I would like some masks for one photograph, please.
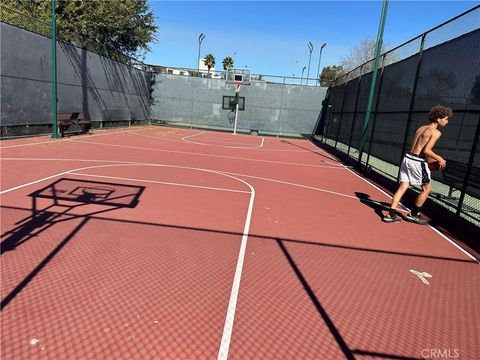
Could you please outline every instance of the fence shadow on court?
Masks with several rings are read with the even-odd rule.
[[[321,151],[315,151],[306,147],[301,146],[297,144],[295,144],[287,140],[280,140],[280,142],[285,143],[303,150],[307,151],[325,158],[326,159],[332,161],[336,161],[336,160],[332,158],[332,157],[320,152]]]
[[[293,257],[290,253],[285,245],[285,240],[278,238],[270,240],[275,240],[281,251],[286,258],[295,275],[310,299],[316,310],[332,335],[341,351],[342,351],[345,358],[351,360],[356,359],[355,355],[362,356],[369,356],[373,357],[393,359],[412,360],[421,359],[421,357],[410,357],[397,354],[390,354],[370,351],[362,349],[351,349],[344,338],[326,309],[318,298],[315,292],[310,285],[306,277],[297,265]]]
[[[220,230],[208,228],[193,227],[120,219],[106,218],[100,215],[110,211],[124,207],[135,207],[145,187],[66,179],[61,179],[56,182],[31,194],[32,200],[32,216],[21,221],[20,226],[6,233],[7,239],[3,241],[2,245],[7,244],[10,251],[32,238],[32,229],[39,229],[43,231],[60,222],[76,219],[80,221],[70,233],[38,264],[32,272],[25,277],[2,301],[2,309],[12,301],[15,297],[62,249],[90,220],[98,220],[109,221],[113,223],[124,223],[184,231],[194,231],[206,234],[235,235],[242,236],[242,232]],[[319,294],[312,287],[308,280],[308,274],[304,273],[289,250],[291,245],[303,245],[350,251],[425,258],[441,261],[450,261],[467,264],[475,264],[474,261],[415,254],[323,243],[307,240],[282,238],[250,233],[249,237],[259,240],[277,243],[280,252],[285,257],[292,272],[301,285],[319,315],[319,319],[328,329],[334,339],[336,344],[346,359],[353,359],[357,356],[369,356],[410,360],[416,358],[395,354],[389,354],[363,349],[355,349],[350,346],[325,306],[319,298]],[[67,216],[68,212],[83,206],[91,206],[93,210],[85,214]],[[59,213],[54,211],[53,207],[61,205],[62,201],[72,201],[68,211]],[[39,199],[49,199],[55,203],[42,210],[37,209]],[[358,193],[358,198],[371,205],[367,194]],[[93,209],[97,205],[102,205],[107,207]]]

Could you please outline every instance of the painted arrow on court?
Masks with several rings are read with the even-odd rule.
[[[429,283],[427,279],[425,278],[432,278],[432,275],[426,272],[421,272],[414,270],[410,269],[409,271],[413,274],[419,277],[423,283],[429,285]]]

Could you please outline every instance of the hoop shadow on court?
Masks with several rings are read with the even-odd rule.
[[[135,208],[145,187],[94,181],[62,178],[28,195],[32,200],[32,207],[30,216],[17,222],[18,226],[2,234],[2,241],[0,245],[2,255],[6,252],[15,250],[21,245],[37,237],[43,232],[57,224],[77,219],[81,219],[80,223],[62,240],[58,242],[56,246],[16,288],[1,301],[1,308],[7,305],[28,283],[75,235],[90,219],[94,215],[124,208]]]
[[[390,204],[385,202],[380,202],[370,199],[370,195],[360,192],[355,192],[355,194],[360,201],[362,203],[368,206],[373,209],[376,214],[382,219],[383,217],[383,212],[381,211],[384,211],[390,208]]]

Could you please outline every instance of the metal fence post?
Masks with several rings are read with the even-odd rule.
[[[360,160],[363,154],[363,150],[364,146],[366,131],[370,120],[371,107],[373,99],[374,93],[377,77],[378,70],[378,66],[382,44],[383,44],[383,35],[387,12],[388,6],[388,0],[383,0],[381,15],[377,36],[375,50],[375,56],[373,69],[372,74],[372,78],[370,86],[369,96],[367,102],[366,110],[364,120],[363,128],[360,136],[358,152],[359,152],[359,159],[356,165],[360,167]]]
[[[56,5],[55,0],[51,0],[51,14],[52,50],[52,104],[52,121],[53,127],[52,138],[56,139],[59,138],[57,120],[57,79],[56,46]]]
[[[412,88],[412,93],[409,106],[408,113],[407,122],[405,130],[404,138],[402,146],[402,151],[401,156],[399,160],[399,164],[402,161],[404,156],[405,156],[408,139],[408,135],[410,126],[412,121],[412,113],[415,101],[417,85],[418,85],[418,79],[422,60],[423,56],[423,52],[426,35],[426,32],[422,36],[419,52],[419,57],[418,57],[414,80]],[[399,182],[400,170],[400,166],[397,175],[397,183]]]

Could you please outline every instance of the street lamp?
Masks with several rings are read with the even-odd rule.
[[[206,36],[202,33],[201,33],[198,38],[198,43],[199,43],[198,47],[198,51],[197,68],[197,72],[199,72],[200,62],[200,52],[201,44],[205,37]]]
[[[308,42],[307,45],[309,49],[309,61],[308,66],[307,77],[306,84],[308,85],[309,72],[310,70],[311,57],[313,49],[313,44],[310,42]]]
[[[302,69],[301,78],[300,85],[301,85],[303,80],[303,76],[304,72],[307,67],[308,66],[304,66]]]
[[[320,49],[320,53],[317,72],[317,77],[319,86],[321,86],[320,81],[320,67],[322,52],[323,48],[328,44],[324,43],[323,44]]]

